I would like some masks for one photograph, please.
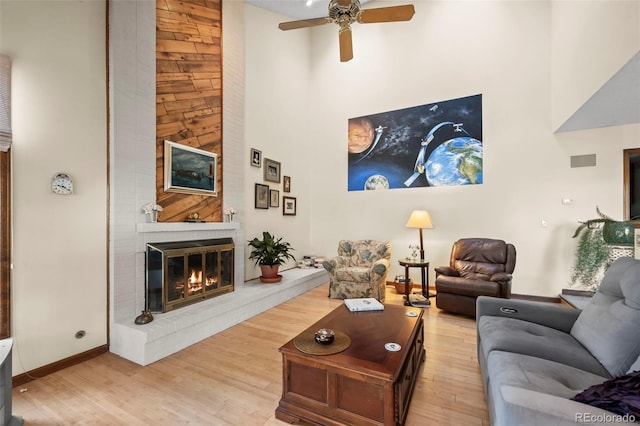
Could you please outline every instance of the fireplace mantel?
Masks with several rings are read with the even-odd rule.
[[[199,222],[195,223],[183,222],[158,222],[154,223],[136,223],[136,230],[138,233],[163,232],[180,232],[203,231],[236,230],[241,226],[238,222]]]

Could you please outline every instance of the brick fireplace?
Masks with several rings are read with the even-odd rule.
[[[246,240],[244,227],[246,199],[245,177],[246,157],[244,105],[244,6],[242,2],[227,2],[222,10],[224,47],[222,90],[225,94],[222,115],[224,165],[222,169],[222,207],[240,208],[235,223],[216,222],[198,223],[169,222],[147,223],[140,206],[158,200],[156,189],[158,174],[156,143],[156,2],[127,1],[110,3],[110,83],[111,114],[110,119],[110,228],[109,343],[110,351],[140,365],[148,365],[232,326],[327,281],[326,271],[319,269],[294,269],[284,272],[282,282],[271,286],[252,281],[245,282]],[[155,314],[152,322],[142,325],[135,324],[134,320],[145,308],[145,262],[146,244],[154,243],[218,238],[231,238],[234,242],[234,291],[168,312]]]
[[[171,222],[143,223],[134,224],[135,236],[132,243],[125,246],[127,253],[118,256],[119,261],[131,261],[131,268],[122,270],[123,274],[118,274],[114,286],[117,291],[113,303],[113,321],[111,325],[111,351],[125,358],[142,365],[146,365],[184,348],[236,323],[250,315],[229,315],[221,319],[217,315],[227,313],[230,309],[241,308],[243,302],[247,302],[238,293],[238,286],[244,282],[244,230],[239,222],[226,223],[222,222],[192,223]],[[134,320],[146,307],[146,293],[145,289],[146,273],[145,257],[148,244],[170,244],[182,241],[217,240],[219,239],[231,240],[235,243],[232,270],[225,269],[225,275],[231,272],[234,290],[200,302],[162,313],[154,313],[153,321],[144,325],[135,324]]]
[[[326,282],[329,277],[324,269],[294,269],[282,272],[283,280],[276,285],[265,285],[258,280],[244,281],[245,243],[246,239],[242,225],[236,222],[228,223],[136,223],[135,266],[135,282],[131,283],[134,292],[122,293],[114,305],[114,315],[118,318],[111,324],[111,339],[110,350],[114,353],[141,365],[147,365],[187,347]],[[153,244],[183,241],[195,241],[203,239],[230,239],[235,242],[233,268],[234,291],[163,313],[153,313],[154,319],[150,323],[142,325],[135,324],[134,319],[145,307],[145,260],[147,244]]]

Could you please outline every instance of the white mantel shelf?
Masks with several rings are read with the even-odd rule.
[[[202,231],[237,230],[240,226],[239,222],[158,222],[154,223],[136,223],[136,231],[139,233],[164,232],[179,232]]]

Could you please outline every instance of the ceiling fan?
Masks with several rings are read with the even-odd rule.
[[[388,7],[360,10],[360,0],[330,0],[328,6],[328,17],[308,19],[280,23],[279,27],[282,31],[322,25],[329,23],[335,23],[339,25],[339,36],[340,58],[341,62],[347,62],[353,58],[353,54],[351,28],[351,24],[355,22],[362,23],[371,23],[405,21],[410,21],[415,12],[413,4]]]

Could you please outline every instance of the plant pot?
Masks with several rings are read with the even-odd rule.
[[[610,222],[605,222],[602,229],[603,234],[603,238],[607,244],[627,246],[633,246],[634,240],[634,228],[632,224],[628,222],[618,221],[612,221]]]
[[[262,273],[260,280],[265,283],[274,283],[282,281],[282,276],[278,274],[280,264],[276,264],[274,265],[260,265]]]

